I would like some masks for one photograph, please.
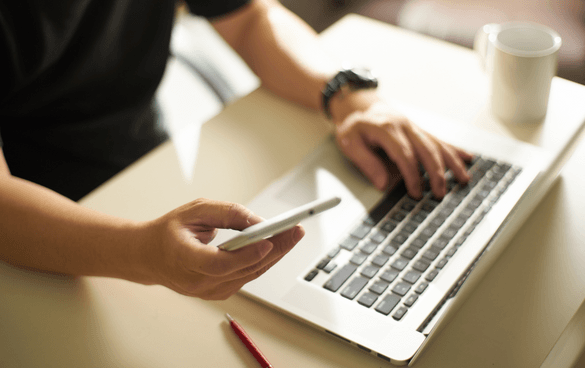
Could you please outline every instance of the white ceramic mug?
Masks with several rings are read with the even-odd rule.
[[[555,75],[557,70],[557,59],[558,51],[561,45],[561,38],[557,32],[545,26],[534,23],[524,22],[511,22],[502,24],[488,24],[482,27],[478,32],[475,39],[474,48],[478,53],[487,71],[490,75],[491,91],[491,108],[493,114],[504,122],[516,124],[541,122],[546,114],[552,79]]]

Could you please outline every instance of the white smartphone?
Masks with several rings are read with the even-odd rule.
[[[341,198],[337,197],[331,197],[324,199],[319,199],[286,212],[270,219],[251,226],[245,229],[235,237],[219,245],[220,249],[231,251],[259,241],[280,233],[293,227],[306,218],[316,215],[337,205],[341,202]]]

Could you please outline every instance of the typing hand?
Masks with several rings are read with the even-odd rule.
[[[376,102],[364,111],[357,111],[350,114],[337,126],[336,135],[338,145],[344,154],[355,163],[358,167],[378,189],[384,190],[389,183],[389,175],[382,158],[375,153],[374,149],[381,149],[397,166],[404,179],[409,195],[418,199],[422,194],[421,181],[418,162],[422,163],[429,176],[432,192],[436,197],[441,198],[446,194],[446,188],[445,167],[451,169],[456,179],[465,184],[469,179],[464,162],[470,160],[474,157],[465,151],[443,142],[415,125],[405,117],[389,107],[383,102]]]
[[[208,244],[215,236],[218,228],[224,228],[240,230],[263,220],[242,205],[226,202],[198,199],[172,211],[151,223],[148,228],[153,232],[151,250],[148,263],[152,266],[156,282],[182,294],[198,297],[207,300],[220,300],[225,299],[237,292],[244,284],[259,277],[286,254],[304,236],[304,229],[299,225],[278,235],[234,251],[224,251]]]

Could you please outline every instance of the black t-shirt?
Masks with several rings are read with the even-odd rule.
[[[150,108],[153,96],[163,74],[169,51],[169,45],[176,4],[170,0],[63,0],[59,1],[20,0],[0,2],[0,128],[0,143],[12,174],[40,183],[78,200],[88,189],[66,194],[61,186],[81,185],[85,177],[96,175],[103,181],[159,143],[164,137],[156,132]],[[248,0],[217,0],[201,1],[186,1],[192,13],[210,18],[227,14],[245,4]],[[135,139],[143,149],[129,154],[132,145],[127,139]],[[80,172],[70,177],[69,171]],[[48,182],[42,177],[53,176]]]

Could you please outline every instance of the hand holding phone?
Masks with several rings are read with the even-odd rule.
[[[309,217],[313,216],[336,206],[341,202],[341,198],[337,197],[333,197],[325,199],[319,199],[286,212],[270,219],[251,226],[245,229],[237,236],[217,246],[221,249],[230,251],[235,250],[258,241],[272,236],[278,234],[295,226],[303,220]]]

